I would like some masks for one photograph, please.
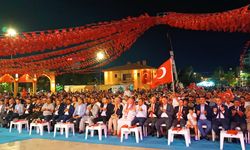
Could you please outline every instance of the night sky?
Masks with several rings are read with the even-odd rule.
[[[16,28],[19,32],[34,31],[81,26],[86,24],[104,21],[119,20],[129,16],[138,16],[145,13],[153,16],[160,12],[166,12],[170,11],[190,13],[206,13],[219,12],[237,8],[250,4],[250,0],[187,0],[183,1],[177,0],[94,0],[1,0],[0,9],[0,27],[11,27]],[[170,45],[166,35],[168,32],[172,40],[173,49],[175,53],[175,58],[177,65],[177,69],[192,65],[197,72],[212,72],[217,66],[221,66],[225,68],[234,67],[239,65],[239,57],[246,41],[250,39],[250,34],[236,33],[211,32],[183,30],[169,27],[162,25],[156,26],[150,29],[142,36],[136,42],[131,49],[126,52],[119,58],[108,66],[122,65],[129,61],[134,62],[141,60],[147,60],[148,65],[156,67],[163,63],[169,56]]]

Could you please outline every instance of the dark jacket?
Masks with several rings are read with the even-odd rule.
[[[71,117],[73,115],[74,111],[74,106],[70,104],[69,106],[68,115],[69,116]],[[65,115],[65,111],[64,113],[65,109],[67,109],[67,105],[65,103],[63,110],[63,115]]]
[[[158,112],[160,108],[160,107],[159,103],[155,103],[154,112],[154,113],[157,117],[158,119]],[[147,109],[151,108],[151,105],[153,104],[151,104],[147,106]],[[147,114],[148,118],[151,112],[148,112]]]
[[[243,112],[243,116],[241,116],[236,112],[234,116],[233,117],[232,111],[235,110],[237,111],[235,106],[231,106],[229,109],[230,117],[231,121],[234,122],[242,123],[246,123],[246,121],[245,108],[241,106],[239,107],[239,111]]]
[[[118,110],[117,108],[116,115],[119,117],[117,118],[121,118],[122,117],[123,107],[121,104]],[[112,109],[111,114],[112,116],[115,112],[115,109],[114,111],[115,106],[113,104],[113,109]]]
[[[224,113],[219,110],[218,110],[218,106],[216,103],[216,105],[212,107],[212,120],[217,119],[217,114],[218,116],[219,111],[224,115],[224,119],[228,121],[230,120],[230,116],[229,111],[227,107],[228,106],[226,106],[222,104],[222,107],[224,107],[225,111]],[[215,112],[214,114],[214,108],[216,108],[217,110],[216,114]]]
[[[182,111],[182,115],[183,119],[187,121],[188,108],[184,106],[183,105]],[[174,109],[174,118],[177,118],[176,115],[179,111],[179,106],[176,106]]]
[[[112,112],[114,109],[114,105],[110,103],[108,103],[106,109],[106,116],[108,120],[111,116],[112,114]],[[101,116],[102,110],[99,109],[99,116]],[[104,106],[104,105],[102,102],[100,107],[103,108]]]
[[[167,108],[163,108],[162,109],[163,105],[158,109],[158,117],[160,118],[162,114],[163,113],[165,113],[161,110],[163,109],[166,109],[166,114],[167,114],[169,119],[172,120],[174,112],[174,109],[172,105],[168,104],[167,103]]]
[[[205,111],[208,113],[205,115],[208,120],[211,120],[212,118],[211,114],[212,116],[211,112],[212,113],[211,107],[210,109],[209,105],[205,104]],[[200,118],[200,114],[198,115],[197,111],[201,111],[201,105],[197,105],[195,108],[197,116],[197,120],[198,119]]]

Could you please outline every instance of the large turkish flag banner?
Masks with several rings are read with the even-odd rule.
[[[173,82],[173,74],[172,70],[173,72],[172,65],[172,60],[171,58],[166,61],[157,69],[155,77],[154,76],[153,81],[151,85],[151,88],[154,88],[162,84],[171,83]]]

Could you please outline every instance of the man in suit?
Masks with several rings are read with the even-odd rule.
[[[68,122],[72,122],[72,124],[75,120],[76,122],[76,129],[80,128],[79,127],[80,121],[85,114],[86,112],[87,107],[86,104],[83,104],[83,100],[82,98],[78,98],[78,104],[77,104],[73,114],[72,118],[68,120]]]
[[[188,109],[188,108],[184,106],[184,104],[183,100],[179,100],[179,106],[176,106],[174,110],[174,114],[175,118],[173,122],[172,126],[176,127],[178,124],[182,127],[185,127],[187,119]]]
[[[81,118],[79,126],[79,132],[80,134],[84,132],[85,128],[85,122],[87,121],[90,126],[94,124],[94,119],[98,117],[99,107],[97,101],[94,101],[96,100],[92,98],[91,100],[91,104],[87,106],[87,109],[85,115]]]
[[[229,120],[230,115],[229,117],[229,112],[227,106],[226,106],[222,104],[222,100],[219,98],[215,98],[216,104],[212,109],[212,128],[217,135],[219,135],[219,126],[221,126],[226,130],[230,129],[229,128],[229,124],[230,118]]]
[[[172,124],[172,118],[174,113],[174,109],[172,105],[168,103],[168,99],[165,97],[163,97],[162,100],[162,105],[158,111],[158,114],[159,118],[156,123],[155,125],[157,130],[159,134],[159,138],[163,137],[163,131],[161,130],[161,126],[162,124],[166,124],[166,128],[167,130],[170,129],[170,128]]]
[[[10,114],[6,116],[6,120],[9,124],[10,122],[11,121],[16,118],[17,118],[17,119],[23,115],[24,111],[23,103],[22,105],[21,102],[19,99],[16,99],[16,105],[14,107],[13,113]]]
[[[231,122],[230,129],[234,129],[233,130],[237,127],[240,127],[244,134],[245,132],[246,134],[247,130],[246,117],[245,112],[245,108],[241,106],[240,100],[239,99],[235,99],[234,104],[234,106],[230,107],[229,111],[231,116]]]
[[[103,98],[100,107],[98,114],[99,117],[96,118],[92,121],[95,123],[100,122],[98,121],[103,121],[104,124],[106,124],[106,122],[110,119],[112,111],[113,111],[114,107],[114,105],[109,102],[109,99],[105,98]]]
[[[34,106],[32,110],[32,114],[31,112],[30,115],[25,118],[29,121],[30,124],[34,119],[37,119],[40,115],[41,117],[42,113],[41,109],[43,105],[43,104],[40,98],[34,100],[35,104],[33,102],[33,106]]]
[[[58,117],[57,122],[63,121],[64,122],[65,122],[71,118],[74,112],[74,107],[75,106],[71,105],[71,100],[70,99],[66,99],[66,104],[64,105],[63,114],[64,115],[59,116],[59,119]]]
[[[208,134],[211,130],[212,126],[211,125],[211,111],[210,107],[206,104],[206,101],[204,97],[199,98],[200,104],[196,106],[196,112],[198,120],[198,128],[201,134],[201,138],[205,138],[208,139],[207,134],[208,136]],[[206,125],[207,128],[205,130],[201,127],[204,125]]]
[[[61,116],[63,116],[64,106],[65,108],[64,103],[60,102],[62,101],[58,99],[56,99],[56,104],[53,115],[52,120],[52,125],[51,123],[52,127],[53,127]]]
[[[139,126],[143,126],[143,125],[147,118],[147,106],[144,104],[144,100],[141,98],[139,98],[138,103],[138,105],[136,105],[136,115],[134,119],[131,123],[131,125],[137,125],[135,124],[139,123]]]
[[[24,109],[24,113],[22,117],[22,118],[26,119],[27,117],[33,113],[33,111],[34,105],[32,104],[30,99],[26,99],[25,102]]]
[[[155,96],[151,97],[150,101],[150,105],[148,107],[148,114],[147,114],[148,116],[145,122],[144,123],[144,128],[149,128],[149,135],[150,133],[153,137],[154,136],[155,128],[155,124],[157,120],[158,116],[157,118],[159,107],[159,103],[158,105],[157,100]],[[151,126],[148,125],[151,124]]]

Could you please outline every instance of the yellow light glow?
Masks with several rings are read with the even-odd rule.
[[[102,52],[98,52],[97,55],[97,59],[100,60],[104,59],[105,55],[104,52],[100,51]]]
[[[13,37],[17,35],[17,31],[15,29],[11,28],[7,29],[7,31],[6,36],[11,37]]]

